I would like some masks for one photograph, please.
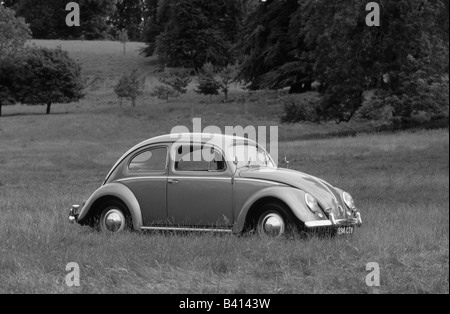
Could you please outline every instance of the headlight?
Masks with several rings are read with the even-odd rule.
[[[315,213],[320,212],[320,207],[317,201],[314,197],[307,193],[305,195],[305,201],[310,210]]]
[[[354,201],[352,197],[349,193],[345,192],[343,192],[343,198],[344,202],[349,209],[354,210],[356,209],[356,207],[354,203]]]

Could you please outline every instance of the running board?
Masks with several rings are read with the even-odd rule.
[[[191,228],[171,227],[142,227],[141,230],[148,231],[171,231],[192,232],[208,232],[227,233],[232,233],[232,229],[219,229],[199,228]]]

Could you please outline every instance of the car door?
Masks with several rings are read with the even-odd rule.
[[[167,190],[168,164],[168,158],[169,146],[163,145],[157,145],[139,150],[129,158],[125,171],[127,176],[119,181],[124,184],[133,192],[137,199],[141,209],[144,226],[164,225],[167,224],[167,219],[166,196]]]
[[[218,149],[208,145],[176,144],[172,147],[171,154],[171,161],[170,172],[168,180],[167,191],[168,218],[171,223],[176,226],[215,227],[230,227],[233,221],[232,204],[232,177],[222,153]],[[209,158],[205,158],[209,154]]]

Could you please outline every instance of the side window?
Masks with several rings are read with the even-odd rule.
[[[143,172],[162,171],[166,170],[167,158],[167,147],[159,147],[161,148],[150,149],[142,152],[134,157],[130,162],[128,168],[130,172],[135,173]]]
[[[214,172],[212,171],[220,172],[226,170],[226,164],[221,154],[214,149],[215,148],[204,146],[184,145],[180,146],[176,149],[175,164],[175,171],[195,171]]]
[[[218,172],[226,170],[226,164],[222,154],[215,150],[214,151],[212,154],[212,156],[214,156],[210,163],[209,167],[209,171],[218,171]]]

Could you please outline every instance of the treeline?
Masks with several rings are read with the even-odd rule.
[[[445,0],[379,0],[381,27],[369,27],[366,23],[366,1],[356,0],[335,1],[329,0],[80,0],[81,14],[81,27],[65,27],[65,0],[4,0],[4,5],[12,8],[29,23],[34,38],[84,38],[89,39],[116,38],[124,28],[130,40],[144,40],[147,44],[145,55],[157,55],[162,67],[192,68],[200,72],[206,64],[211,64],[217,73],[230,66],[237,69],[234,79],[252,90],[265,89],[276,90],[289,89],[290,93],[302,93],[314,89],[322,95],[320,104],[305,104],[292,100],[286,104],[284,122],[311,121],[349,121],[356,116],[367,119],[384,119],[401,127],[437,119],[448,119],[449,23],[449,2]],[[211,89],[215,83],[210,79],[205,86]]]
[[[3,0],[3,5],[16,11],[17,15],[24,18],[29,25],[34,39],[75,39],[84,38],[89,40],[108,39],[117,38],[119,32],[123,29],[127,30],[128,36],[132,41],[139,41],[143,39],[143,32],[145,23],[146,9],[145,0],[76,0],[80,7],[80,15],[81,23],[80,27],[67,27],[66,22],[66,17],[69,12],[65,10],[69,0]]]
[[[442,0],[380,0],[380,27],[369,27],[366,23],[366,1],[356,0],[337,1],[327,0],[269,0],[265,1],[239,0],[156,0],[146,2],[151,13],[147,18],[148,28],[146,35],[148,55],[157,54],[163,66],[200,68],[208,62],[219,68],[238,63],[237,80],[254,90],[263,89],[278,90],[288,88],[291,93],[302,93],[314,88],[322,95],[320,104],[305,104],[294,100],[286,104],[284,122],[313,121],[349,121],[355,116],[366,119],[381,119],[400,128],[423,123],[436,119],[448,120],[449,22],[449,2]]]

